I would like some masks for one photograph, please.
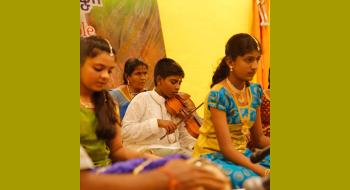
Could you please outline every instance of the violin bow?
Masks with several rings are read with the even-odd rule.
[[[184,121],[188,119],[192,116],[192,112],[193,113],[198,109],[205,103],[203,101],[201,104],[194,109],[190,111],[188,115],[180,120],[180,121],[175,124],[175,126],[177,126],[183,122]],[[166,134],[159,139],[161,140],[165,138],[167,134]]]
[[[188,119],[192,116],[192,112],[193,113],[198,109],[205,103],[203,101],[201,104],[194,109],[188,113],[188,115],[179,121],[176,125],[177,126],[184,121]]]

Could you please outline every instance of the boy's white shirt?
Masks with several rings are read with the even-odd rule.
[[[168,113],[165,105],[165,99],[154,90],[143,92],[133,98],[128,107],[122,122],[122,137],[124,146],[131,149],[139,151],[152,148],[162,148],[175,149],[184,148],[192,151],[192,149],[196,139],[189,134],[184,126],[184,123],[181,123],[174,133],[169,135],[161,140],[159,139],[166,134],[166,129],[158,127],[157,119],[168,120],[172,120],[175,124],[180,121],[180,119],[172,116]],[[175,143],[172,142],[176,139]]]

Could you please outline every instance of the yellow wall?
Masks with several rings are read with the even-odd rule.
[[[224,55],[224,48],[227,41],[233,34],[243,32],[250,33],[252,24],[252,6],[253,1],[247,0],[158,0],[159,9],[162,29],[164,38],[167,57],[175,59],[183,68],[185,72],[185,77],[181,86],[181,91],[189,93],[197,106],[200,104],[208,93],[212,75],[217,65]],[[198,112],[199,115],[204,116],[202,107]]]

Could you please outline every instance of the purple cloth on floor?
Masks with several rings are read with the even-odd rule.
[[[120,173],[118,174],[125,173],[132,173],[134,169],[142,163],[148,159],[144,158],[137,158],[131,160],[119,162],[115,163],[110,166],[106,167],[102,174],[107,174]],[[162,166],[169,161],[175,159],[188,159],[189,157],[184,155],[176,154],[172,155],[170,155],[157,160],[152,161],[151,163],[146,166],[142,172],[148,171]],[[95,171],[99,170],[99,168],[98,168],[93,171]]]

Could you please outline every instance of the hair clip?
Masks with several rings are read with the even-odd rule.
[[[112,56],[114,56],[113,51],[113,49],[111,44],[106,38],[105,40],[109,46],[110,50],[110,51],[109,55]]]
[[[257,46],[257,50],[260,51],[260,48],[258,40],[254,37],[255,36],[250,35],[254,40],[255,41]]]

